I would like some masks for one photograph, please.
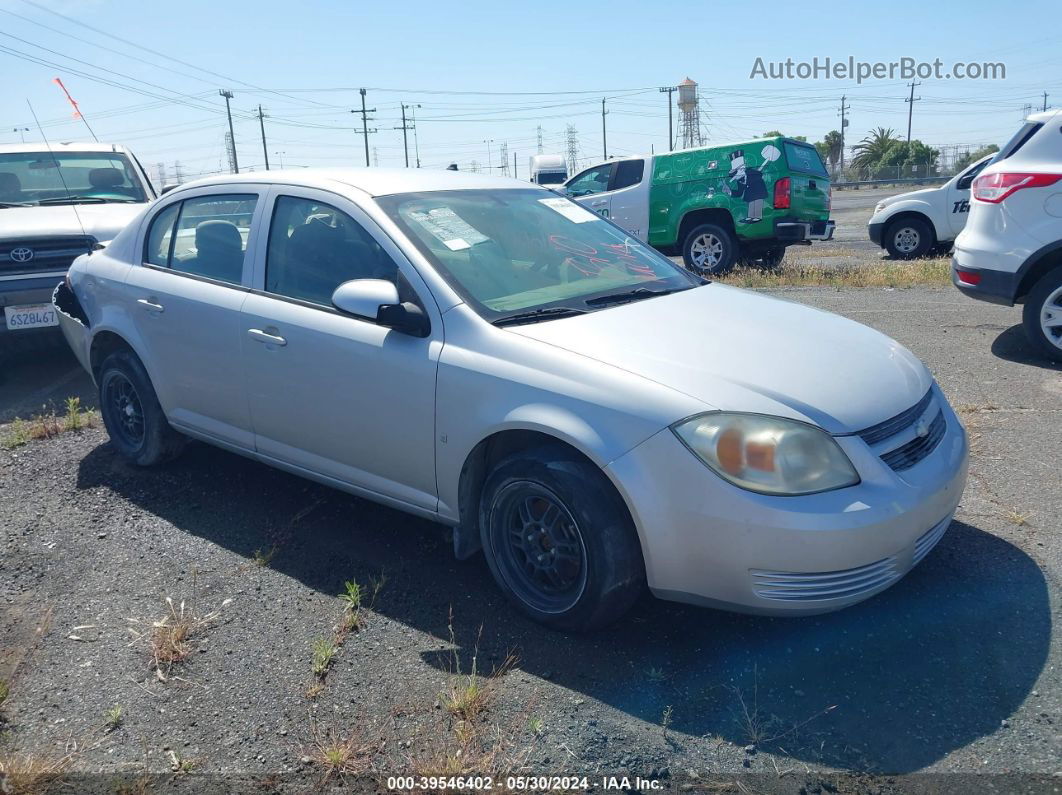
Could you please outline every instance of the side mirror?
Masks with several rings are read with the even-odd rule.
[[[975,175],[971,174],[963,177],[956,183],[956,189],[961,190],[966,190],[970,189],[973,180]]]
[[[179,186],[176,184],[172,184],[163,187],[159,193],[160,196],[168,193]]]
[[[374,320],[378,324],[412,336],[425,337],[430,331],[430,321],[421,308],[409,302],[401,303],[397,288],[392,281],[373,279],[359,279],[341,283],[333,292],[332,303],[338,309],[348,314]]]

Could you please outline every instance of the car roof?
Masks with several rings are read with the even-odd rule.
[[[250,183],[280,184],[334,190],[345,187],[353,187],[372,196],[378,196],[425,191],[484,189],[528,189],[548,191],[532,183],[516,179],[440,169],[375,168],[306,168],[249,172],[212,176],[183,184],[172,192],[193,188]]]
[[[120,152],[124,153],[128,151],[123,145],[111,143],[65,141],[47,143],[41,142],[17,144],[0,144],[0,153],[6,154],[28,152],[90,152],[107,153]]]
[[[1055,115],[1059,113],[1059,109],[1050,109],[1031,114],[1026,117],[1026,121],[1033,122],[1045,123],[1051,120]]]

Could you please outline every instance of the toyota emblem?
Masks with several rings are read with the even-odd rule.
[[[25,247],[18,247],[11,250],[10,257],[14,262],[25,263],[31,261],[34,256],[34,252],[31,248]]]

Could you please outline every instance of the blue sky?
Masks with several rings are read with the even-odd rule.
[[[937,147],[1003,142],[1016,128],[1025,104],[1062,106],[1062,53],[1058,48],[1062,8],[1057,2],[1026,2],[1006,13],[998,3],[971,1],[945,8],[941,3],[891,2],[887,4],[644,2],[510,4],[502,2],[332,2],[325,0],[235,2],[88,0],[0,0],[0,141],[19,141],[15,127],[30,127],[26,140],[40,140],[25,100],[31,101],[49,139],[74,140],[88,136],[51,78],[61,76],[100,139],[125,143],[147,164],[164,163],[170,176],[178,160],[185,177],[224,169],[225,118],[220,88],[232,89],[240,167],[261,169],[263,156],[255,110],[262,103],[272,166],[363,165],[362,136],[356,133],[359,86],[368,88],[368,106],[376,108],[369,142],[380,165],[403,165],[400,103],[415,104],[420,160],[425,167],[497,163],[503,142],[525,177],[529,155],[536,151],[536,127],[542,125],[546,152],[564,152],[564,126],[575,125],[582,157],[598,160],[602,152],[600,102],[606,97],[609,154],[626,154],[667,147],[667,103],[657,89],[691,76],[700,86],[703,127],[710,141],[736,140],[772,129],[817,140],[840,124],[836,114],[843,93],[850,104],[849,145],[878,125],[907,132],[904,80],[750,80],[754,61],[846,59],[889,62],[907,56],[922,61],[1003,61],[1006,80],[926,80],[915,91],[913,136]],[[86,24],[146,49],[94,32]]]

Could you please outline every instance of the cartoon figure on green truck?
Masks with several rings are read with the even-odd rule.
[[[739,261],[773,266],[782,261],[786,247],[831,239],[835,228],[830,218],[830,185],[827,171],[814,147],[802,141],[778,137],[643,156],[613,159],[580,171],[562,186],[567,195],[668,255],[681,253],[687,267],[701,274],[723,273]]]

